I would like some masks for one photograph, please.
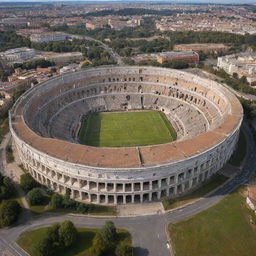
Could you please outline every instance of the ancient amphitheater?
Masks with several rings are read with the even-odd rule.
[[[63,193],[70,188],[72,198],[80,201],[105,204],[148,202],[167,196],[175,197],[194,190],[215,173],[228,161],[236,146],[243,114],[241,105],[234,95],[216,82],[203,79],[194,75],[175,70],[151,67],[123,66],[125,67],[104,67],[84,70],[59,76],[42,83],[28,91],[17,101],[10,113],[10,129],[20,158],[25,167],[37,181],[51,188],[56,192]],[[77,134],[82,116],[93,112],[143,110],[151,109],[163,111],[177,132],[177,140],[166,144],[132,147],[95,147],[78,144]]]

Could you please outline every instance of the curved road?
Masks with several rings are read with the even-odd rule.
[[[18,223],[16,226],[9,229],[0,230],[0,253],[2,248],[6,248],[11,254],[9,255],[28,255],[14,242],[22,232],[41,226],[48,225],[55,222],[59,222],[68,219],[74,222],[78,226],[101,228],[107,219],[113,221],[117,227],[127,229],[131,234],[133,239],[134,253],[135,256],[170,256],[170,252],[166,245],[167,239],[166,231],[167,225],[171,222],[176,222],[200,212],[210,207],[218,202],[229,193],[241,185],[247,182],[253,172],[256,168],[256,163],[254,160],[255,144],[252,135],[248,126],[244,124],[243,128],[247,141],[247,154],[242,168],[240,173],[222,187],[206,197],[199,200],[191,204],[164,214],[148,216],[99,218],[74,215],[45,214],[40,217],[28,217],[26,221],[22,220],[22,223]]]

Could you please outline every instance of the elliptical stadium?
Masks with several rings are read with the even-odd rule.
[[[155,201],[167,196],[177,197],[196,189],[205,181],[221,169],[231,156],[236,147],[243,115],[243,111],[239,102],[231,92],[216,82],[187,73],[170,69],[150,67],[124,66],[122,67],[105,67],[88,69],[76,72],[64,74],[44,82],[28,91],[20,97],[10,112],[10,128],[19,157],[24,166],[37,181],[57,192],[64,193],[70,188],[72,198],[80,201],[101,204],[112,204],[141,203]],[[177,137],[175,141],[161,144],[141,146],[105,147],[90,146],[79,143],[78,136],[82,118],[90,113],[100,112],[141,111],[155,110],[163,112],[175,130]]]

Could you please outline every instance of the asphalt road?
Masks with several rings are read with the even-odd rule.
[[[117,227],[126,229],[131,233],[133,241],[134,253],[135,256],[170,256],[170,251],[166,245],[167,241],[166,228],[169,223],[179,221],[202,211],[210,207],[218,202],[229,193],[241,185],[247,182],[250,176],[256,168],[256,163],[254,160],[255,145],[250,131],[248,127],[244,124],[243,129],[245,133],[247,141],[248,153],[244,162],[243,167],[238,175],[212,194],[194,203],[172,211],[165,214],[148,216],[128,217],[95,218],[91,217],[80,216],[44,214],[43,216],[30,218],[25,222],[19,224],[11,228],[2,230],[0,232],[0,249],[4,248],[14,255],[27,255],[15,242],[16,240],[22,232],[42,226],[50,225],[52,223],[59,222],[68,219],[74,222],[76,226],[87,227],[93,227],[98,228],[102,227],[107,219],[113,221]]]

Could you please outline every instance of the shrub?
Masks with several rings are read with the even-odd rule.
[[[88,213],[90,208],[89,205],[81,203],[79,203],[76,210],[77,210],[77,212],[85,214],[86,213]]]
[[[21,175],[20,182],[20,184],[22,188],[25,192],[27,192],[34,188],[39,186],[39,184],[34,180],[30,174],[26,173],[26,174]]]
[[[13,146],[9,145],[6,147],[6,162],[8,163],[12,163],[14,161],[14,157],[12,147]]]
[[[122,244],[119,244],[116,248],[115,252],[116,256],[132,256],[132,248],[131,246],[124,243],[120,243]]]
[[[27,197],[28,200],[31,206],[35,205],[39,205],[43,203],[44,199],[44,197],[40,189],[38,188],[33,188],[32,190],[28,192]]]
[[[63,197],[60,195],[56,193],[57,194],[54,194],[51,198],[51,202],[50,200],[49,206],[51,209],[55,209],[62,208],[63,206]]]
[[[8,200],[10,201],[3,201],[0,208],[0,224],[2,227],[9,226],[15,222],[16,221],[21,210],[21,208],[17,201],[13,200]]]

